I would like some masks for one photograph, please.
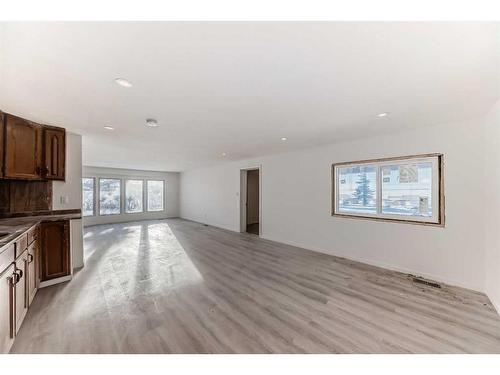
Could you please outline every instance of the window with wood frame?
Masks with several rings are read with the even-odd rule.
[[[337,163],[332,165],[332,215],[339,216],[386,220],[435,225],[444,225],[443,159],[443,154],[428,154],[422,155]]]

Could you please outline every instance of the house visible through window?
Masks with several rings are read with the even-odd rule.
[[[442,212],[442,154],[373,160],[358,162],[333,164],[333,215],[352,216],[428,223],[435,224],[443,224],[444,212]]]

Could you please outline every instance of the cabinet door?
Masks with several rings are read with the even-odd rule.
[[[30,179],[41,179],[42,146],[41,137],[41,126],[26,120],[10,115],[6,115],[5,128],[4,178]]]
[[[14,265],[12,264],[0,274],[0,354],[8,353],[11,347],[15,337],[14,314],[14,276]]]
[[[38,286],[38,282],[37,261],[36,261],[38,253],[38,240],[34,240],[36,241],[32,242],[28,249],[28,261],[27,259],[28,267],[28,292],[27,290],[28,296],[28,306],[30,306],[34,298],[37,291]]]
[[[4,147],[4,116],[3,112],[0,111],[0,178],[4,177],[3,176],[4,164],[4,151],[3,153]]]
[[[65,129],[53,127],[44,127],[43,131],[44,135],[43,137],[44,141],[44,156],[45,164],[43,174],[46,179],[57,180],[65,180]]]
[[[15,284],[15,317],[16,335],[19,330],[27,312],[29,303],[28,300],[28,252],[26,249],[21,256],[17,259],[15,264],[16,268],[15,272],[16,272],[18,276],[17,281]]]
[[[40,227],[41,249],[41,281],[44,281],[65,276],[70,275],[70,256],[69,233],[69,221],[57,221],[51,222],[42,223]]]

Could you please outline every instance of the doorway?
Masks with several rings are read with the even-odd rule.
[[[256,235],[260,235],[261,231],[261,222],[260,187],[261,181],[260,172],[260,168],[241,169],[241,199],[240,222],[241,222],[240,229],[241,232],[245,232]]]

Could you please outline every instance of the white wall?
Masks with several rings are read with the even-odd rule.
[[[123,198],[122,201],[122,213],[119,215],[113,215],[99,216],[97,211],[95,216],[89,217],[84,217],[83,221],[84,226],[132,221],[141,220],[170,218],[179,216],[179,172],[158,172],[110,168],[83,166],[83,177],[92,177],[96,178],[96,189],[98,182],[97,178],[104,177],[118,178],[122,179],[122,197],[124,192],[124,180],[137,178],[142,179],[146,179],[165,180],[165,194],[164,198],[165,210],[160,212],[124,213],[123,206]]]
[[[397,134],[333,145],[239,162],[228,162],[222,165],[184,172],[181,176],[181,217],[233,230],[239,232],[239,196],[240,168],[258,165],[262,166],[262,216],[261,229],[263,238],[269,239],[389,268],[424,276],[436,280],[481,291],[485,289],[484,271],[485,273],[484,206],[477,202],[483,195],[484,172],[483,137],[484,118],[471,122],[433,127]],[[446,228],[335,217],[330,216],[331,198],[331,164],[337,162],[428,153],[443,153],[446,203]]]
[[[77,209],[81,209],[82,204],[81,193],[82,163],[82,139],[81,135],[68,132],[66,134],[66,181],[53,181],[53,202],[52,207],[54,210]],[[82,220],[71,220],[70,231],[72,259],[73,268],[83,267],[84,263],[83,258],[83,245]]]
[[[485,196],[488,200],[488,205],[485,211],[487,216],[486,221],[486,256],[485,260],[486,274],[486,291],[490,299],[495,306],[498,312],[500,312],[500,238],[499,234],[500,230],[500,200],[499,196],[500,192],[500,99],[487,116],[486,126],[485,143],[486,162],[485,165]]]
[[[81,193],[82,163],[82,136],[73,133],[67,132],[66,137],[66,181],[53,181],[53,202],[52,206],[53,210],[76,209],[81,209],[82,204]],[[62,202],[61,198],[66,200]]]

